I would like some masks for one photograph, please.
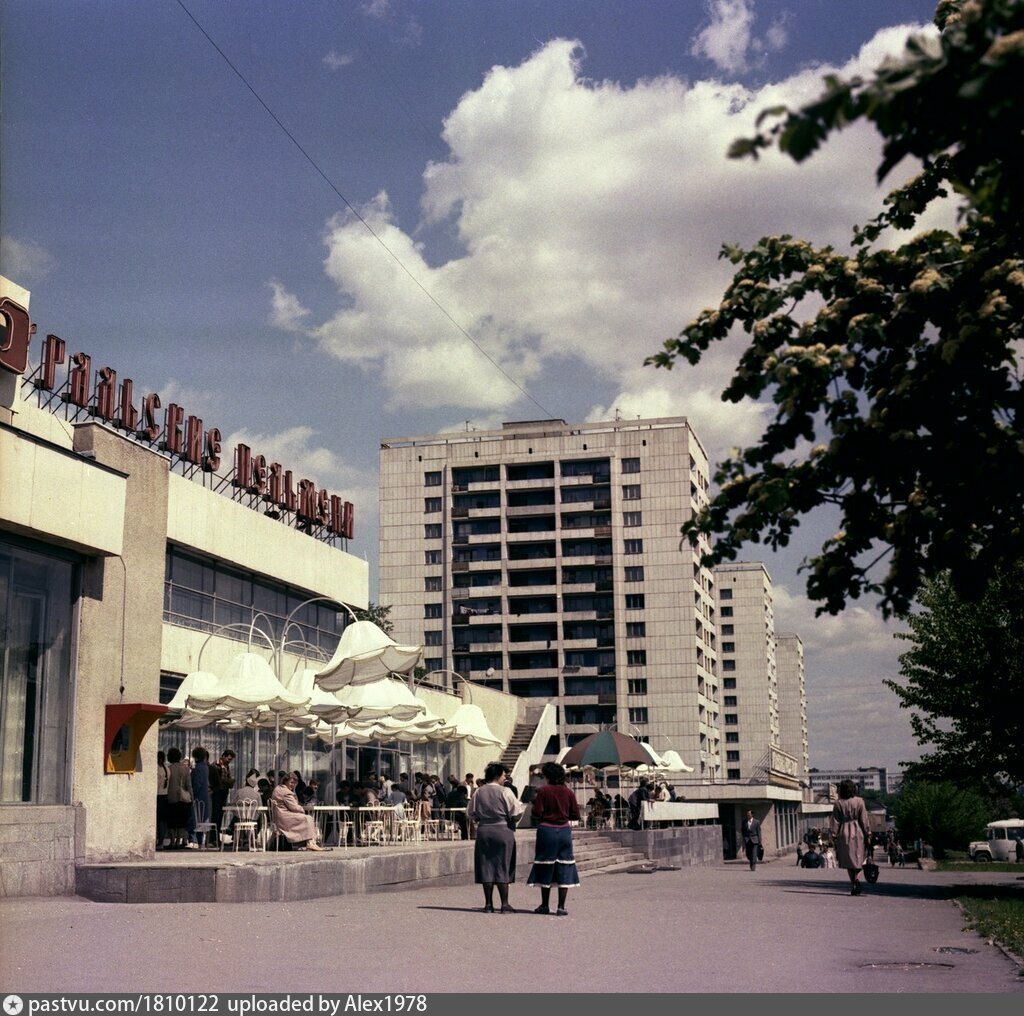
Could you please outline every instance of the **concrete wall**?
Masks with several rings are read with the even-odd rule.
[[[683,866],[701,866],[718,865],[722,863],[722,830],[719,824],[683,826],[655,829],[602,831],[602,835],[614,839],[630,850],[641,851],[652,861]]]
[[[120,702],[158,703],[159,695],[169,460],[94,423],[76,427],[75,450],[95,453],[96,461],[127,475],[122,558],[94,558],[84,566],[75,697],[72,799],[84,805],[88,813],[83,854],[95,860],[147,856],[155,847],[155,766],[149,763],[155,756],[156,735],[152,728],[142,745],[143,771],[131,776],[104,773],[105,705]]]
[[[0,855],[3,859],[0,869],[0,897],[72,895],[76,890],[76,845],[85,841],[85,812],[83,807],[10,805],[0,807]]]

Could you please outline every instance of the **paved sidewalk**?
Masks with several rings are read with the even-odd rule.
[[[727,992],[876,993],[1024,993],[1024,980],[1017,963],[964,928],[961,914],[950,898],[958,885],[996,885],[1024,893],[1018,873],[943,873],[883,867],[880,882],[855,899],[849,895],[845,871],[807,871],[781,859],[751,871],[743,864],[592,876],[571,892],[569,917],[533,915],[540,894],[522,881],[511,888],[515,915],[482,914],[479,886],[412,890],[271,904],[99,904],[77,898],[0,901],[0,992],[85,991],[263,992],[712,993]]]

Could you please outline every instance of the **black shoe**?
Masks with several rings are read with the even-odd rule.
[[[535,914],[550,915],[551,911],[548,905],[542,905],[537,907],[534,911]]]
[[[859,882],[854,882],[851,889],[851,896],[858,896],[862,894],[861,886]]]
[[[483,908],[483,913],[494,913],[494,908],[492,904],[486,904]]]
[[[500,913],[504,914],[509,913],[516,913],[515,909],[511,906],[506,904],[501,906]]]
[[[557,916],[568,916],[568,911],[564,908],[559,908],[556,913]]]

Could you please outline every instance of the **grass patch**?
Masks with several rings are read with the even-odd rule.
[[[984,937],[999,943],[1019,957],[1024,957],[1024,898],[1002,898],[998,897],[987,899],[973,894],[956,897],[963,910],[968,922],[968,927]],[[1020,972],[1024,976],[1024,967]]]
[[[1012,863],[994,861],[990,862],[975,862],[968,860],[951,859],[936,861],[936,870],[956,872],[994,872],[1004,874],[1011,874],[1024,876],[1024,865],[1015,867]]]

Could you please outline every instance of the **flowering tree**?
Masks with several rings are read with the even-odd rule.
[[[696,547],[700,533],[717,537],[705,564],[733,559],[746,542],[785,546],[805,514],[830,504],[842,515],[841,529],[804,563],[808,595],[833,615],[864,593],[877,594],[883,614],[904,613],[926,578],[947,572],[959,595],[976,598],[995,569],[1024,555],[1024,436],[1021,432],[1021,381],[1017,365],[1024,304],[1022,180],[1016,153],[1024,139],[1020,82],[1024,77],[1024,0],[941,0],[936,13],[939,39],[910,38],[904,58],[879,67],[871,80],[827,78],[821,99],[801,109],[772,108],[760,114],[757,136],[734,142],[730,157],[754,157],[772,145],[799,161],[809,157],[830,133],[860,118],[871,121],[884,138],[879,181],[907,155],[920,160],[921,174],[889,195],[879,216],[863,227],[854,227],[850,254],[785,235],[764,238],[748,250],[726,244],[721,255],[739,267],[719,306],[704,311],[646,363],[670,369],[679,358],[696,365],[706,350],[738,327],[752,337],[722,398],[734,402],[771,396],[776,412],[756,445],[736,451],[716,469],[718,494],[682,531]],[[953,192],[961,203],[958,229],[927,231],[894,248],[878,242],[888,228],[910,229],[929,206]]]

